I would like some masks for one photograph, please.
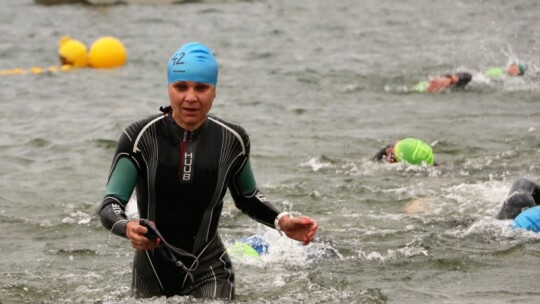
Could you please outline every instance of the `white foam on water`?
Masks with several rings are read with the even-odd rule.
[[[137,203],[135,196],[132,196],[128,202],[125,209],[126,216],[131,220],[138,220],[139,218],[139,214],[138,210]]]
[[[388,249],[385,254],[376,251],[366,252],[362,250],[357,250],[358,259],[359,258],[364,260],[380,262],[386,262],[393,261],[404,258],[409,258],[417,256],[428,256],[429,254],[428,250],[420,245],[418,242],[411,242],[404,247],[396,249]]]
[[[87,225],[91,222],[92,218],[92,215],[86,212],[79,210],[77,210],[79,207],[73,204],[67,204],[65,208],[65,212],[68,213],[68,216],[63,218],[61,222],[67,224]],[[52,224],[49,220],[41,221],[41,225],[45,227]]]
[[[312,158],[310,159],[306,162],[299,165],[301,167],[306,167],[311,168],[313,172],[316,172],[324,168],[330,168],[334,165],[330,162],[321,158],[322,157],[317,157],[319,158]]]
[[[279,265],[287,267],[292,266],[303,266],[323,260],[331,259],[342,260],[343,257],[336,248],[331,245],[324,242],[316,240],[305,246],[300,242],[281,235],[276,230],[265,227],[261,234],[257,234],[268,246],[268,253],[262,254],[258,257],[254,257],[243,255],[236,255],[230,256],[234,263],[263,267],[269,265]],[[232,240],[225,243],[227,248],[234,246],[236,240]]]

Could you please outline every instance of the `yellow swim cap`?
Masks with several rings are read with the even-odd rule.
[[[106,37],[102,37],[95,41],[90,48],[89,55],[89,66],[96,68],[112,68],[120,66],[125,64],[127,59],[127,53],[125,48],[121,42],[117,39],[113,37],[108,36]]]
[[[87,48],[83,43],[68,36],[65,36],[60,39],[59,44],[58,54],[64,60],[63,64],[69,64],[75,67],[87,67]]]

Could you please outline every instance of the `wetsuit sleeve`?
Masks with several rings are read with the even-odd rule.
[[[531,195],[534,200],[534,204],[537,205],[540,203],[540,185],[528,179],[524,178],[520,178],[513,184],[510,190],[509,195],[511,195],[515,192],[521,192],[526,193]]]
[[[230,192],[236,206],[246,214],[257,221],[269,227],[274,228],[274,221],[279,213],[279,211],[275,208],[271,202],[267,200],[257,187],[249,159],[248,157],[246,161],[241,169],[233,178],[229,187]]]
[[[525,209],[523,208],[528,208],[536,206],[538,201],[538,197],[540,194],[540,190],[539,186],[535,183],[529,180],[524,178],[520,178],[513,184],[508,195],[501,208],[497,216],[496,215],[497,219],[513,219]]]
[[[120,139],[112,166],[104,197],[98,211],[99,216],[103,226],[115,234],[121,236],[126,237],[126,226],[129,220],[125,213],[125,209],[137,182],[138,172],[136,164],[130,156],[128,145],[130,141],[125,134]]]

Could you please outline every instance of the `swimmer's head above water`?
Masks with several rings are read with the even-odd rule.
[[[505,75],[512,76],[524,76],[525,73],[527,69],[527,65],[525,63],[519,62],[511,62],[506,68],[500,67],[494,67],[490,68],[483,73],[485,77],[492,78],[497,78],[501,77]]]
[[[517,192],[510,194],[504,202],[499,212],[496,217],[498,219],[514,219],[524,210],[531,207],[535,206],[534,200],[529,193]]]
[[[527,70],[527,66],[523,63],[512,63],[507,67],[506,71],[508,75],[513,76],[522,76],[524,75],[526,70]]]
[[[434,161],[434,154],[430,145],[416,138],[404,138],[395,143],[386,146],[377,152],[373,158],[373,160],[380,161],[385,161],[391,163],[403,162],[414,165],[419,165],[423,164],[432,165],[437,165]]]

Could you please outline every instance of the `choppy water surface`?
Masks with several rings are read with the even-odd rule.
[[[540,236],[511,230],[506,222],[493,219],[512,182],[522,175],[539,181],[539,58],[540,5],[535,1],[352,1],[243,1],[212,4],[91,6],[78,5],[40,6],[29,0],[2,0],[0,4],[0,69],[57,66],[56,43],[66,33],[89,44],[99,37],[110,34],[122,40],[129,52],[128,65],[117,70],[76,70],[68,73],[0,76],[0,229],[1,303],[221,303],[187,298],[136,300],[129,296],[132,250],[128,242],[106,232],[94,214],[103,192],[116,141],[125,126],[167,104],[165,67],[168,57],[182,44],[191,40],[207,43],[215,52],[221,67],[217,96],[212,113],[245,126],[252,138],[252,162],[260,188],[279,208],[316,217],[321,225],[316,243],[302,247],[251,220],[237,210],[228,197],[221,223],[221,234],[228,243],[257,232],[270,241],[270,253],[259,260],[236,258],[238,301],[242,303],[535,303],[540,299],[537,273],[540,266]],[[369,159],[379,148],[405,136],[419,137],[432,144],[441,167],[432,168],[376,164]],[[429,95],[412,94],[408,89],[419,80],[457,70],[471,71],[476,77],[466,91]],[[529,65],[525,78],[489,81],[478,76],[490,66],[502,66],[515,57]],[[421,212],[405,213],[411,201],[420,202]]]

